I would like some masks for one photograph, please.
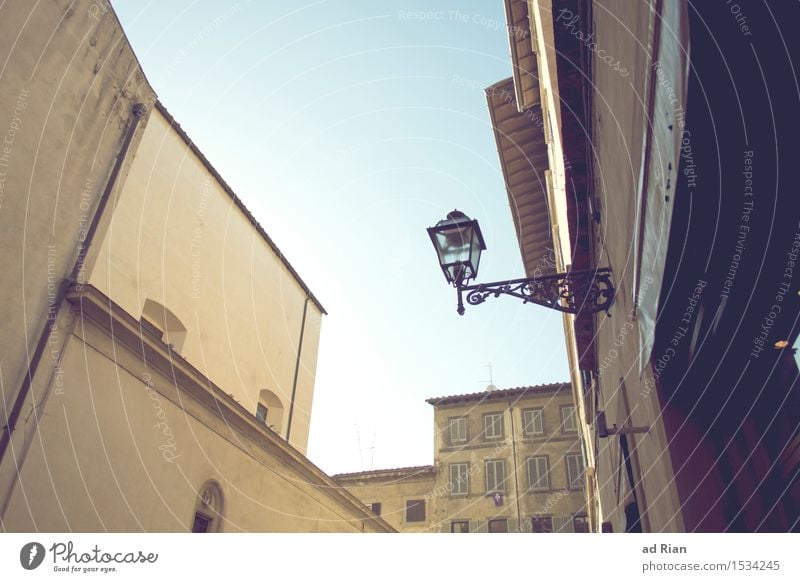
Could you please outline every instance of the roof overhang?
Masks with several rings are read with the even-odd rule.
[[[491,122],[523,262],[528,277],[553,273],[555,265],[553,247],[550,214],[547,201],[548,181],[548,152],[544,131],[544,121],[539,106],[533,107],[523,112],[518,111],[513,79],[509,78],[487,88],[486,93]],[[538,81],[534,88],[538,95]]]

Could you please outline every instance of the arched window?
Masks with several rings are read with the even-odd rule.
[[[263,423],[276,432],[281,432],[283,425],[283,417],[284,409],[283,404],[279,397],[273,392],[267,389],[260,390],[258,403],[256,409],[256,418]]]
[[[192,527],[192,533],[215,533],[221,531],[223,516],[223,497],[221,489],[216,481],[210,480],[205,483],[200,490],[195,509]]]
[[[160,339],[165,343],[171,346],[174,351],[180,352],[186,337],[186,328],[175,314],[164,306],[150,299],[147,299],[142,310],[141,321],[142,328],[146,330]]]

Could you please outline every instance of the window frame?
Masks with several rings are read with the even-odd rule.
[[[530,518],[531,520],[531,533],[553,533],[553,516],[535,516]],[[546,527],[541,527],[537,528],[537,523],[542,524],[549,524],[549,529]]]
[[[523,435],[533,437],[538,436],[542,436],[545,434],[544,409],[540,407],[523,409],[522,413],[523,417],[522,419],[523,423]],[[526,415],[529,413],[538,413],[539,423],[541,430],[538,432],[534,431],[532,432],[528,431],[528,422],[526,422]]]
[[[506,489],[505,484],[507,480],[505,461],[505,459],[484,459],[484,478],[487,495],[494,492],[506,493]],[[493,472],[496,487],[492,488],[489,487],[489,470],[488,468],[491,463],[495,468]],[[496,467],[498,462],[502,468],[502,481],[497,488],[498,483]]]
[[[448,467],[448,482],[451,486],[450,491],[450,495],[455,497],[460,496],[468,496],[470,483],[469,476],[469,462],[460,462],[458,463],[451,463]],[[464,483],[464,489],[462,492],[461,487],[456,491],[453,480],[453,471],[458,467],[464,467],[463,475],[465,476]]]
[[[456,417],[452,417],[448,418],[448,439],[451,444],[457,444],[466,443],[468,440],[468,421],[466,416],[460,416]],[[463,423],[463,429],[464,439],[453,439],[453,428],[456,423]]]
[[[488,533],[508,533],[508,518],[494,518],[488,520],[487,525],[487,529]],[[492,524],[496,524],[494,523],[498,524],[503,523],[503,529],[496,531],[492,531]]]
[[[483,414],[483,434],[484,440],[491,441],[496,441],[504,438],[504,415],[502,411],[498,412],[494,412]],[[494,422],[490,425],[494,428],[499,423],[499,435],[495,435],[489,436],[487,421],[491,417],[497,417],[499,422]]]
[[[585,465],[582,453],[568,453],[564,456],[566,468],[568,489],[574,491],[578,491],[584,489],[584,481]],[[570,470],[570,458],[577,458],[578,462],[579,472],[576,479],[573,479]],[[577,480],[579,485],[575,486],[573,484]]]
[[[410,499],[406,501],[405,523],[424,523],[426,520],[426,508],[425,499]],[[421,519],[411,519],[410,511],[417,508],[417,507],[421,507]]]
[[[526,462],[526,470],[528,482],[528,491],[537,492],[550,491],[552,487],[550,476],[550,472],[551,472],[548,455],[536,455],[534,456],[527,457]],[[531,476],[531,471],[532,461],[535,465],[536,461],[544,459],[545,469],[544,475],[546,482],[546,487],[536,487],[532,481]],[[541,476],[537,481],[537,482],[541,482]],[[538,474],[538,465],[537,467],[537,476]]]
[[[267,419],[269,410],[267,406],[260,402],[258,402],[257,405],[255,416],[257,420],[267,426]],[[263,417],[259,415],[263,408]]]
[[[574,405],[562,405],[560,408],[561,423],[560,424],[562,434],[572,434],[576,433],[578,429],[577,416],[577,412]],[[571,417],[572,421],[572,428],[567,428],[566,424],[565,411],[571,409],[572,411]]]
[[[452,520],[450,526],[450,533],[470,533],[469,527],[470,521],[468,520]],[[459,531],[456,530],[456,526],[461,526]],[[463,530],[466,529],[466,531]]]

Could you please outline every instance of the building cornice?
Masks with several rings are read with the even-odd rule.
[[[393,527],[367,509],[357,498],[348,492],[276,433],[258,421],[254,416],[170,347],[154,336],[142,331],[137,320],[92,285],[73,285],[67,293],[66,298],[84,325],[90,323],[113,340],[114,350],[126,349],[145,364],[147,368],[171,380],[172,387],[178,391],[181,402],[175,404],[183,408],[187,397],[202,406],[207,412],[216,417],[226,426],[246,437],[260,449],[275,457],[283,464],[296,471],[305,482],[315,487],[333,501],[350,509],[361,521],[373,524],[376,529],[388,532],[395,531]],[[161,392],[155,384],[154,389]]]

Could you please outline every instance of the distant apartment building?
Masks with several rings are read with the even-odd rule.
[[[578,436],[575,412],[568,383],[546,385],[499,390],[493,388],[482,392],[433,398],[426,401],[434,407],[435,460],[432,466],[361,472],[333,476],[336,480],[401,532],[502,533],[585,532],[587,528],[583,482],[584,457]]]

